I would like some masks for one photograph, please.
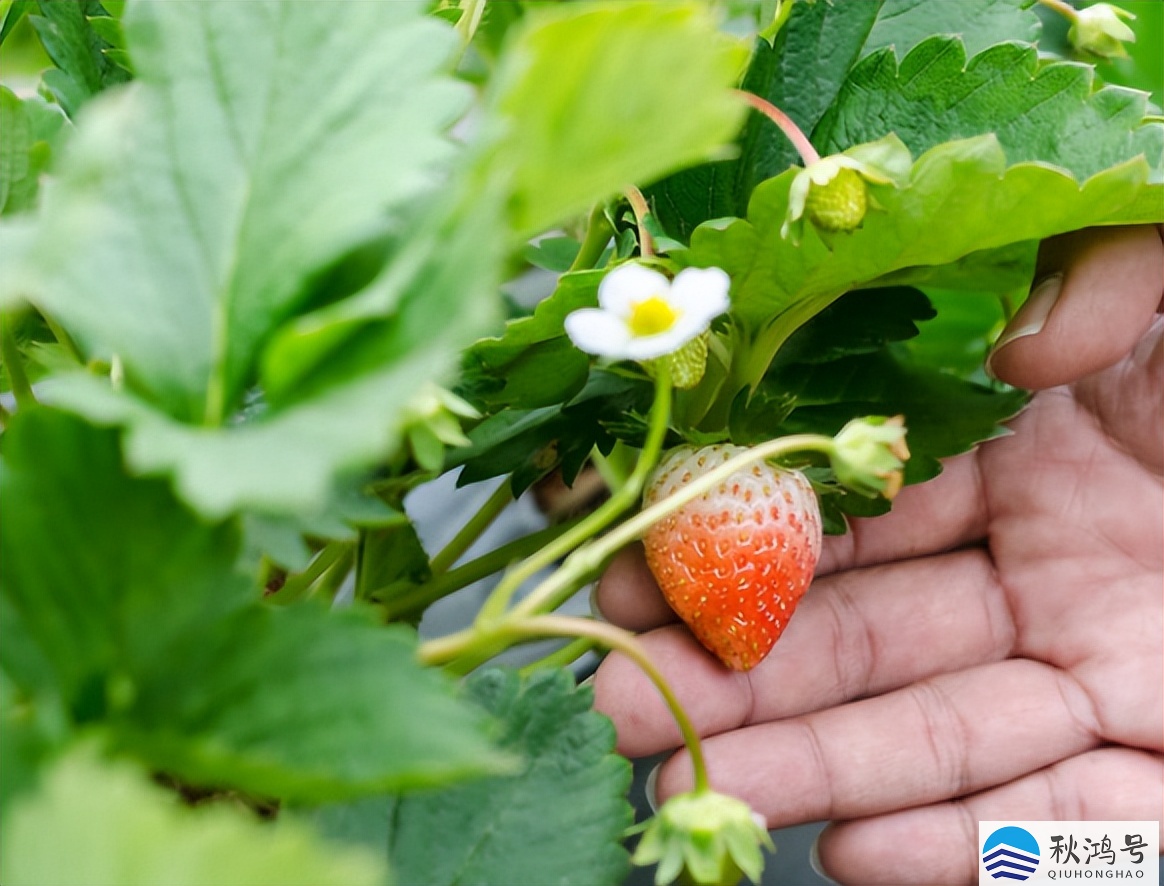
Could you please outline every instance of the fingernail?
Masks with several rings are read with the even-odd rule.
[[[659,804],[657,794],[657,786],[658,774],[662,764],[655,765],[650,771],[647,776],[644,783],[644,794],[647,802],[653,813],[657,813]]]
[[[814,873],[822,880],[830,884],[837,884],[825,872],[821,863],[819,851],[820,834],[819,833],[811,845],[809,857],[809,864]]]
[[[596,673],[594,673],[589,676],[583,680],[578,683],[578,688],[588,688],[593,686],[595,682],[596,678]]]
[[[1062,287],[1063,273],[1056,273],[1042,280],[1031,292],[1028,298],[991,350],[985,362],[985,370],[988,376],[995,378],[992,368],[992,361],[997,353],[1018,339],[1035,335],[1043,329],[1058,299]]]
[[[599,583],[595,581],[591,586],[589,594],[589,606],[592,617],[596,620],[603,622],[608,622],[608,620],[601,611],[597,603],[597,599]]]

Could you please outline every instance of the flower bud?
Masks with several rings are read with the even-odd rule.
[[[763,869],[762,847],[774,852],[774,846],[762,820],[742,800],[707,790],[675,795],[666,802],[655,817],[648,822],[633,857],[634,864],[644,865],[658,863],[655,880],[658,886],[678,880],[705,886],[735,886],[745,874],[754,884],[759,882]]]
[[[1124,20],[1134,20],[1136,15],[1106,3],[1098,3],[1077,11],[1068,32],[1068,38],[1074,48],[1080,52],[1103,58],[1127,58],[1124,42],[1135,42],[1135,34]]]
[[[903,467],[910,454],[905,440],[906,432],[902,415],[891,418],[868,417],[851,421],[834,437],[834,449],[831,455],[832,467],[839,482],[853,491],[870,496],[879,494],[890,500],[901,490],[903,482]]]

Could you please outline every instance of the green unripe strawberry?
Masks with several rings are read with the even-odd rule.
[[[708,351],[709,332],[704,332],[674,352],[645,364],[648,373],[652,378],[656,376],[659,364],[665,361],[669,367],[672,385],[677,390],[688,390],[695,387],[702,379],[706,370]]]
[[[819,230],[834,232],[851,232],[859,226],[865,217],[868,206],[867,185],[859,173],[851,168],[840,168],[832,179],[823,185],[813,184],[809,189],[805,204],[806,215]]]

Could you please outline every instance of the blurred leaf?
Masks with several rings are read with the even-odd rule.
[[[30,209],[35,205],[39,187],[39,177],[49,164],[57,135],[66,119],[59,110],[38,97],[19,98],[6,87],[0,86],[0,130],[5,134],[0,144],[0,213],[5,215]]]
[[[153,661],[179,637],[244,606],[256,596],[246,579],[233,571],[238,548],[237,534],[230,525],[206,526],[176,505],[165,483],[129,479],[124,475],[115,434],[91,428],[70,416],[45,410],[23,410],[15,416],[3,438],[0,484],[5,514],[0,539],[0,559],[4,564],[3,592],[20,617],[24,629],[54,667],[59,687],[78,717],[99,716],[106,708],[116,675],[147,673]]]
[[[83,748],[57,762],[47,774],[40,792],[16,804],[3,825],[0,877],[7,886],[44,886],[48,884],[85,884],[91,886],[203,886],[214,882],[236,886],[374,886],[385,882],[385,864],[372,853],[355,847],[330,846],[296,823],[261,824],[248,814],[222,805],[196,811],[183,808],[169,795],[127,764],[101,762],[90,748]]]
[[[743,117],[744,105],[730,93],[747,58],[746,47],[718,31],[708,11],[698,3],[627,3],[536,9],[527,16],[520,32],[507,47],[489,104],[492,114],[508,126],[487,175],[509,181],[511,225],[521,237],[535,234],[634,183],[647,182],[710,156],[731,139]],[[643,72],[666,72],[666,76],[643,76]]]
[[[477,883],[594,885],[622,883],[628,869],[628,855],[620,842],[623,830],[631,823],[631,810],[624,797],[630,783],[630,765],[613,753],[614,733],[609,721],[591,710],[591,692],[574,688],[572,676],[565,671],[541,672],[521,682],[515,674],[494,669],[474,675],[467,681],[466,692],[500,721],[500,745],[525,759],[518,774],[484,780],[449,790],[319,809],[312,818],[323,833],[386,851],[402,883],[448,884]]]
[[[1041,22],[1034,8],[1036,0],[960,0],[956,3],[942,2],[935,3],[928,0],[885,0],[862,52],[863,56],[883,48],[892,48],[899,59],[904,57],[919,43],[934,35],[951,35],[961,40],[968,56],[974,56],[995,44],[1016,41],[1035,44],[1041,32]]]
[[[420,668],[415,661],[415,634],[404,628],[386,628],[352,611],[329,614],[310,605],[276,610],[254,607],[175,643],[136,683],[133,707],[113,723],[117,743],[155,766],[198,784],[234,786],[257,794],[304,801],[340,799],[376,792],[434,786],[505,769],[507,762],[484,741],[481,717],[453,697],[452,685],[437,672]]]
[[[578,240],[571,237],[546,237],[541,239],[535,244],[529,244],[523,251],[523,258],[531,264],[537,267],[559,273],[563,273],[568,270],[577,256],[581,245]]]
[[[1025,161],[1040,161],[1069,171],[1080,181],[1143,153],[1153,171],[1153,181],[1163,181],[1164,124],[1144,125],[1145,95],[1112,86],[1092,92],[1093,71],[1084,65],[1062,63],[1040,64],[1036,48],[1011,42],[993,46],[969,60],[960,40],[939,36],[923,40],[899,63],[891,49],[875,53],[856,65],[813,137],[824,153],[832,153],[894,132],[916,156],[949,140],[993,133],[1011,165]]]
[[[4,436],[0,480],[6,515],[0,535],[4,595],[26,636],[50,664],[75,722],[109,722],[114,740],[156,766],[201,784],[230,785],[266,795],[319,799],[442,783],[497,768],[500,762],[481,735],[479,718],[454,700],[451,685],[436,672],[417,666],[413,638],[404,630],[386,630],[352,612],[330,615],[311,606],[273,611],[256,603],[257,591],[233,571],[239,543],[233,526],[201,524],[175,502],[165,484],[125,477],[114,435],[45,409],[19,412]]]
[[[835,98],[868,35],[883,0],[838,3],[821,1],[813,3],[796,2],[773,44],[757,37],[742,88],[768,100],[785,112],[806,133],[810,133]],[[744,215],[753,188],[760,182],[780,173],[801,160],[789,141],[770,121],[758,114],[750,114],[738,141],[740,157],[711,163],[676,173],[647,191],[664,226],[671,234],[685,241],[697,225],[714,218]]]
[[[127,81],[130,77],[127,71],[106,55],[106,50],[115,49],[92,27],[92,20],[108,15],[99,0],[38,0],[39,15],[30,15],[30,19],[48,55],[57,69],[45,73],[43,79],[45,86],[70,117],[74,117],[82,105],[105,88]]]
[[[119,354],[129,386],[178,419],[217,424],[232,410],[265,339],[297,308],[306,280],[369,235],[382,219],[433,188],[454,154],[442,131],[463,111],[468,95],[439,69],[454,47],[455,35],[411,2],[324,4],[263,0],[259,2],[142,3],[132,7],[124,25],[139,77],[136,89],[105,98],[86,118],[44,211],[32,260],[38,286],[33,300],[63,324],[90,354]]]

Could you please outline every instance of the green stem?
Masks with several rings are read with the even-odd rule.
[[[661,694],[679,728],[692,760],[695,792],[708,790],[708,781],[700,738],[685,710],[662,674],[650,659],[635,636],[629,632],[606,623],[557,615],[542,615],[508,620],[491,628],[489,640],[513,641],[551,636],[561,636],[583,638],[624,654],[638,666]],[[419,651],[420,662],[429,665],[441,665],[451,660],[448,644],[441,642],[450,638],[442,638],[421,644]]]
[[[297,601],[309,595],[312,585],[354,549],[354,543],[335,541],[322,548],[305,570],[289,578],[279,590],[267,599],[272,602],[283,604]]]
[[[588,638],[577,638],[551,653],[519,669],[519,674],[524,677],[541,670],[570,666],[587,652],[594,648],[596,642]]]
[[[44,320],[56,339],[80,365],[84,365],[85,360],[79,349],[71,337],[59,324],[46,314],[41,314]]]
[[[341,555],[314,585],[308,590],[307,597],[325,599],[329,602],[333,600],[340,587],[355,565],[356,549],[354,545],[348,545]]]
[[[1040,4],[1055,11],[1066,18],[1073,23],[1078,19],[1078,13],[1076,9],[1062,0],[1037,0]]]
[[[399,587],[412,589],[394,596],[396,585],[390,585],[372,591],[368,596],[373,600],[382,600],[381,609],[386,620],[391,621],[406,617],[463,588],[503,569],[516,560],[530,555],[580,522],[580,518],[556,526],[551,526],[510,542],[417,587],[402,582]]]
[[[627,475],[615,464],[601,453],[595,446],[590,457],[598,473],[609,490],[613,491],[624,486],[628,479]]]
[[[606,216],[604,204],[599,203],[592,210],[589,216],[587,230],[579,251],[567,272],[575,272],[594,268],[605,250],[614,231]]]
[[[455,29],[462,39],[462,54],[472,40],[482,18],[486,4],[486,0],[465,0],[462,7],[462,14],[455,25]]]
[[[487,500],[444,548],[433,557],[430,563],[430,571],[434,577],[445,573],[465,552],[496,519],[513,500],[511,485],[507,480],[500,484]]]
[[[805,168],[820,160],[820,156],[808,139],[795,123],[783,112],[765,99],[747,91],[737,90],[737,93],[755,109],[766,116],[776,124],[800,154]]]
[[[4,317],[0,322],[0,354],[7,369],[11,388],[17,404],[18,408],[28,408],[36,405],[37,401],[31,387],[24,369],[23,359],[12,331],[11,317]]]
[[[777,0],[776,9],[772,22],[766,28],[759,32],[758,36],[763,38],[771,45],[791,14],[792,8],[794,4],[794,0]]]
[[[633,186],[629,186],[623,191],[635,215],[638,232],[640,253],[642,258],[652,258],[655,254],[654,243],[646,224],[646,219],[650,214],[650,209],[644,196],[640,190]]]
[[[516,591],[527,579],[569,553],[609,525],[638,499],[649,473],[658,459],[667,430],[670,412],[671,390],[669,370],[665,361],[661,361],[655,382],[655,396],[650,412],[648,433],[634,471],[622,487],[613,491],[609,499],[575,526],[510,571],[493,591],[480,610],[477,621],[483,623],[502,616]]]

